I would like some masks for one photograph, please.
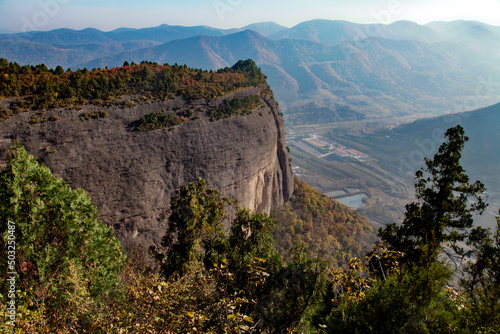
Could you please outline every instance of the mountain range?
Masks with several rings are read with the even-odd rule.
[[[240,59],[252,58],[263,69],[290,124],[308,124],[359,119],[394,120],[394,117],[409,120],[430,116],[473,109],[493,104],[500,100],[500,88],[497,83],[500,77],[500,28],[472,21],[435,22],[423,25],[401,20],[390,25],[370,24],[359,24],[343,21],[313,20],[288,28],[270,22],[255,24],[239,29],[217,29],[204,26],[192,27],[162,25],[154,28],[133,29],[122,28],[108,32],[90,29],[78,31],[67,29],[0,36],[0,57],[23,64],[45,63],[49,67],[110,67],[122,65],[126,61],[140,62],[144,60],[162,63],[181,63],[193,67],[215,70],[233,64]],[[314,101],[315,109],[308,108]]]

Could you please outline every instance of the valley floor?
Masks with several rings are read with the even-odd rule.
[[[403,220],[406,205],[414,200],[413,173],[401,173],[400,169],[389,158],[385,148],[361,147],[358,142],[348,141],[344,135],[350,129],[357,127],[361,128],[363,133],[371,132],[374,128],[365,122],[349,122],[347,123],[333,123],[293,127],[289,126],[287,130],[287,143],[290,148],[294,174],[326,195],[363,214],[373,226],[377,228],[386,224]],[[487,194],[490,205],[488,209],[483,215],[476,218],[476,223],[483,226],[492,227],[500,207],[500,192],[491,191]],[[360,153],[359,155],[351,154],[347,151],[352,151]]]

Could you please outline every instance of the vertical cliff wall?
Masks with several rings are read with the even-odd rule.
[[[268,212],[275,206],[283,204],[292,194],[293,184],[282,119],[277,104],[265,84],[258,87],[252,87],[209,102],[203,100],[188,102],[180,98],[163,102],[144,104],[131,108],[85,106],[82,110],[50,110],[45,116],[58,116],[60,120],[39,124],[30,124],[29,119],[33,112],[20,114],[0,123],[0,155],[4,155],[10,143],[14,140],[20,141],[28,151],[49,167],[55,175],[64,179],[72,187],[85,189],[98,207],[101,219],[112,226],[125,249],[141,246],[144,250],[159,243],[167,226],[169,201],[175,189],[200,177],[205,179],[209,186],[220,190],[223,196],[238,199],[240,205],[256,211]],[[249,115],[232,117],[213,122],[206,115],[206,109],[236,96],[244,97],[251,94],[259,94],[262,104]],[[137,123],[140,118],[159,110],[175,111],[194,110],[194,118],[199,118],[171,128],[142,132],[136,130]],[[82,120],[81,114],[92,111],[106,111],[109,117],[100,119]]]

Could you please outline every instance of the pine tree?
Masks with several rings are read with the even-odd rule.
[[[204,263],[206,268],[212,268],[215,261],[219,260],[218,255],[225,250],[225,236],[222,222],[225,217],[224,207],[218,191],[207,187],[205,181],[199,178],[196,182],[192,182],[187,186],[178,189],[170,202],[170,209],[169,226],[161,245],[167,248],[166,261],[163,266],[163,272],[167,277],[177,271],[182,274],[190,268],[194,268],[199,263]]]
[[[465,267],[465,277],[461,279],[460,284],[464,291],[468,301],[466,316],[463,320],[464,326],[468,328],[470,332],[495,333],[500,330],[500,223],[500,215],[497,219],[496,227],[493,233],[488,229],[477,227],[471,231],[469,239],[467,243],[471,250],[469,252],[469,258]]]
[[[60,66],[57,66],[54,72],[57,75],[61,75],[65,73],[64,68],[63,70],[62,66],[58,65]]]
[[[8,240],[15,240],[16,258],[9,271],[19,274],[17,289],[25,292],[17,302],[20,308],[32,307],[35,302],[56,320],[56,314],[69,318],[95,317],[100,301],[105,300],[119,291],[120,283],[120,275],[125,264],[125,256],[111,228],[98,220],[98,213],[89,196],[82,189],[72,190],[64,181],[53,176],[48,168],[38,163],[34,157],[28,154],[21,144],[17,143],[11,147],[7,160],[7,165],[0,175],[0,254],[6,259]],[[0,282],[0,302],[8,285],[1,283],[2,278]],[[1,261],[0,268],[1,273],[6,273],[6,261]]]
[[[406,206],[405,218],[402,225],[390,224],[379,230],[379,235],[384,243],[389,249],[404,252],[406,261],[418,264],[430,264],[436,261],[442,252],[446,252],[451,258],[464,252],[457,246],[457,243],[466,240],[467,230],[473,226],[473,215],[477,213],[482,214],[487,205],[482,198],[486,187],[480,182],[470,183],[469,178],[460,164],[461,152],[468,139],[465,135],[462,127],[458,125],[447,130],[445,134],[446,141],[442,144],[433,159],[425,158],[425,167],[416,172],[416,180],[415,184],[417,201]],[[449,252],[450,247],[455,253]]]

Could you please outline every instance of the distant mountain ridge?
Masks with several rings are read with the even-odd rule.
[[[270,22],[255,23],[241,28],[225,29],[214,28],[206,26],[183,26],[163,24],[157,27],[145,28],[120,28],[106,32],[91,28],[76,30],[63,28],[50,31],[41,31],[12,34],[0,34],[0,44],[5,48],[1,52],[3,57],[24,64],[21,45],[26,44],[33,44],[37,48],[42,50],[51,46],[63,51],[77,50],[77,46],[95,53],[89,53],[89,58],[96,59],[104,56],[96,45],[107,45],[117,48],[112,55],[167,43],[175,40],[184,39],[200,36],[214,36],[221,37],[249,30],[255,31],[260,35],[276,40],[291,39],[311,41],[329,46],[334,46],[347,42],[359,42],[368,38],[380,38],[404,41],[408,40],[429,43],[449,43],[478,41],[485,43],[500,39],[500,28],[482,23],[471,21],[434,22],[425,25],[421,25],[408,21],[398,21],[388,25],[376,24],[359,24],[346,21],[326,20],[310,20],[289,28]],[[73,55],[63,63],[56,65],[71,66],[81,65],[78,58]],[[42,55],[39,61],[44,61],[47,65],[51,65],[51,61]],[[500,49],[500,45],[489,44],[492,49]]]
[[[492,73],[500,75],[499,63],[493,64],[494,56],[480,55],[482,48],[465,51],[460,46],[443,43],[430,44],[416,41],[370,38],[361,45],[351,41],[332,46],[306,40],[288,39],[274,40],[249,30],[221,37],[198,36],[187,39],[174,41],[157,46],[111,56],[85,63],[85,67],[119,66],[125,61],[139,62],[143,59],[151,59],[160,63],[176,63],[185,62],[194,67],[215,69],[226,66],[240,59],[249,58],[254,59],[267,75],[272,86],[290,121],[301,123],[309,119],[292,113],[311,102],[320,103],[322,108],[330,108],[332,115],[347,107],[353,111],[342,119],[351,119],[360,113],[374,119],[392,116],[430,115],[458,111],[449,108],[459,105],[461,99],[468,98],[479,103],[490,104],[500,100],[500,92],[480,99],[473,94],[480,83],[479,78],[487,78]],[[319,123],[330,121],[328,117],[315,119]]]
[[[296,39],[304,39],[313,41],[328,45],[335,45],[347,41],[355,41],[371,37],[375,37],[399,40],[412,40],[429,43],[444,42],[470,41],[473,38],[483,38],[484,33],[496,38],[500,35],[500,27],[494,26],[479,22],[472,21],[432,22],[425,25],[420,25],[410,21],[399,21],[386,25],[374,23],[372,24],[361,24],[338,20],[313,20],[301,23],[291,28],[283,30],[269,36],[270,38],[277,39],[289,38]]]
[[[403,40],[409,39],[424,42],[435,42],[440,39],[437,33],[430,27],[424,26],[408,21],[399,21],[389,25],[373,24],[361,24],[344,21],[320,20],[314,20],[301,23],[289,29],[283,30],[268,37],[275,39],[289,38],[310,40],[327,45],[333,46],[346,41],[352,41],[359,40],[371,37],[376,37]]]
[[[356,119],[362,114],[364,118],[377,120],[395,116],[410,119],[470,109],[470,100],[476,109],[500,101],[500,90],[484,89],[484,82],[497,82],[500,77],[500,28],[472,21],[436,22],[424,25],[406,21],[399,21],[389,25],[363,25],[344,21],[312,20],[287,29],[272,22],[255,24],[239,29],[219,29],[202,26],[188,27],[163,25],[158,27],[138,29],[121,28],[108,32],[91,29],[77,31],[66,29],[26,34],[0,35],[0,57],[24,64],[44,63],[51,68],[61,64],[65,67],[110,67],[122,65],[124,61],[135,62],[146,60],[161,63],[185,63],[193,67],[216,69],[230,65],[241,59],[254,59],[267,75],[288,120],[300,124],[308,120],[300,111],[313,102],[323,112],[330,110],[332,114],[343,115],[338,121]],[[331,121],[332,117],[313,117],[319,123]],[[477,95],[478,90],[485,93]]]
[[[273,22],[265,22],[252,24],[242,28],[224,29],[214,28],[206,26],[183,26],[162,24],[161,26],[146,28],[120,28],[107,32],[92,28],[88,28],[80,30],[76,30],[65,28],[48,31],[40,31],[12,34],[0,34],[0,40],[23,41],[30,41],[42,44],[57,45],[65,44],[106,43],[112,43],[142,41],[158,44],[162,44],[177,39],[183,39],[198,36],[222,36],[231,34],[250,29],[255,31],[265,36],[276,33],[287,28],[279,25]]]

